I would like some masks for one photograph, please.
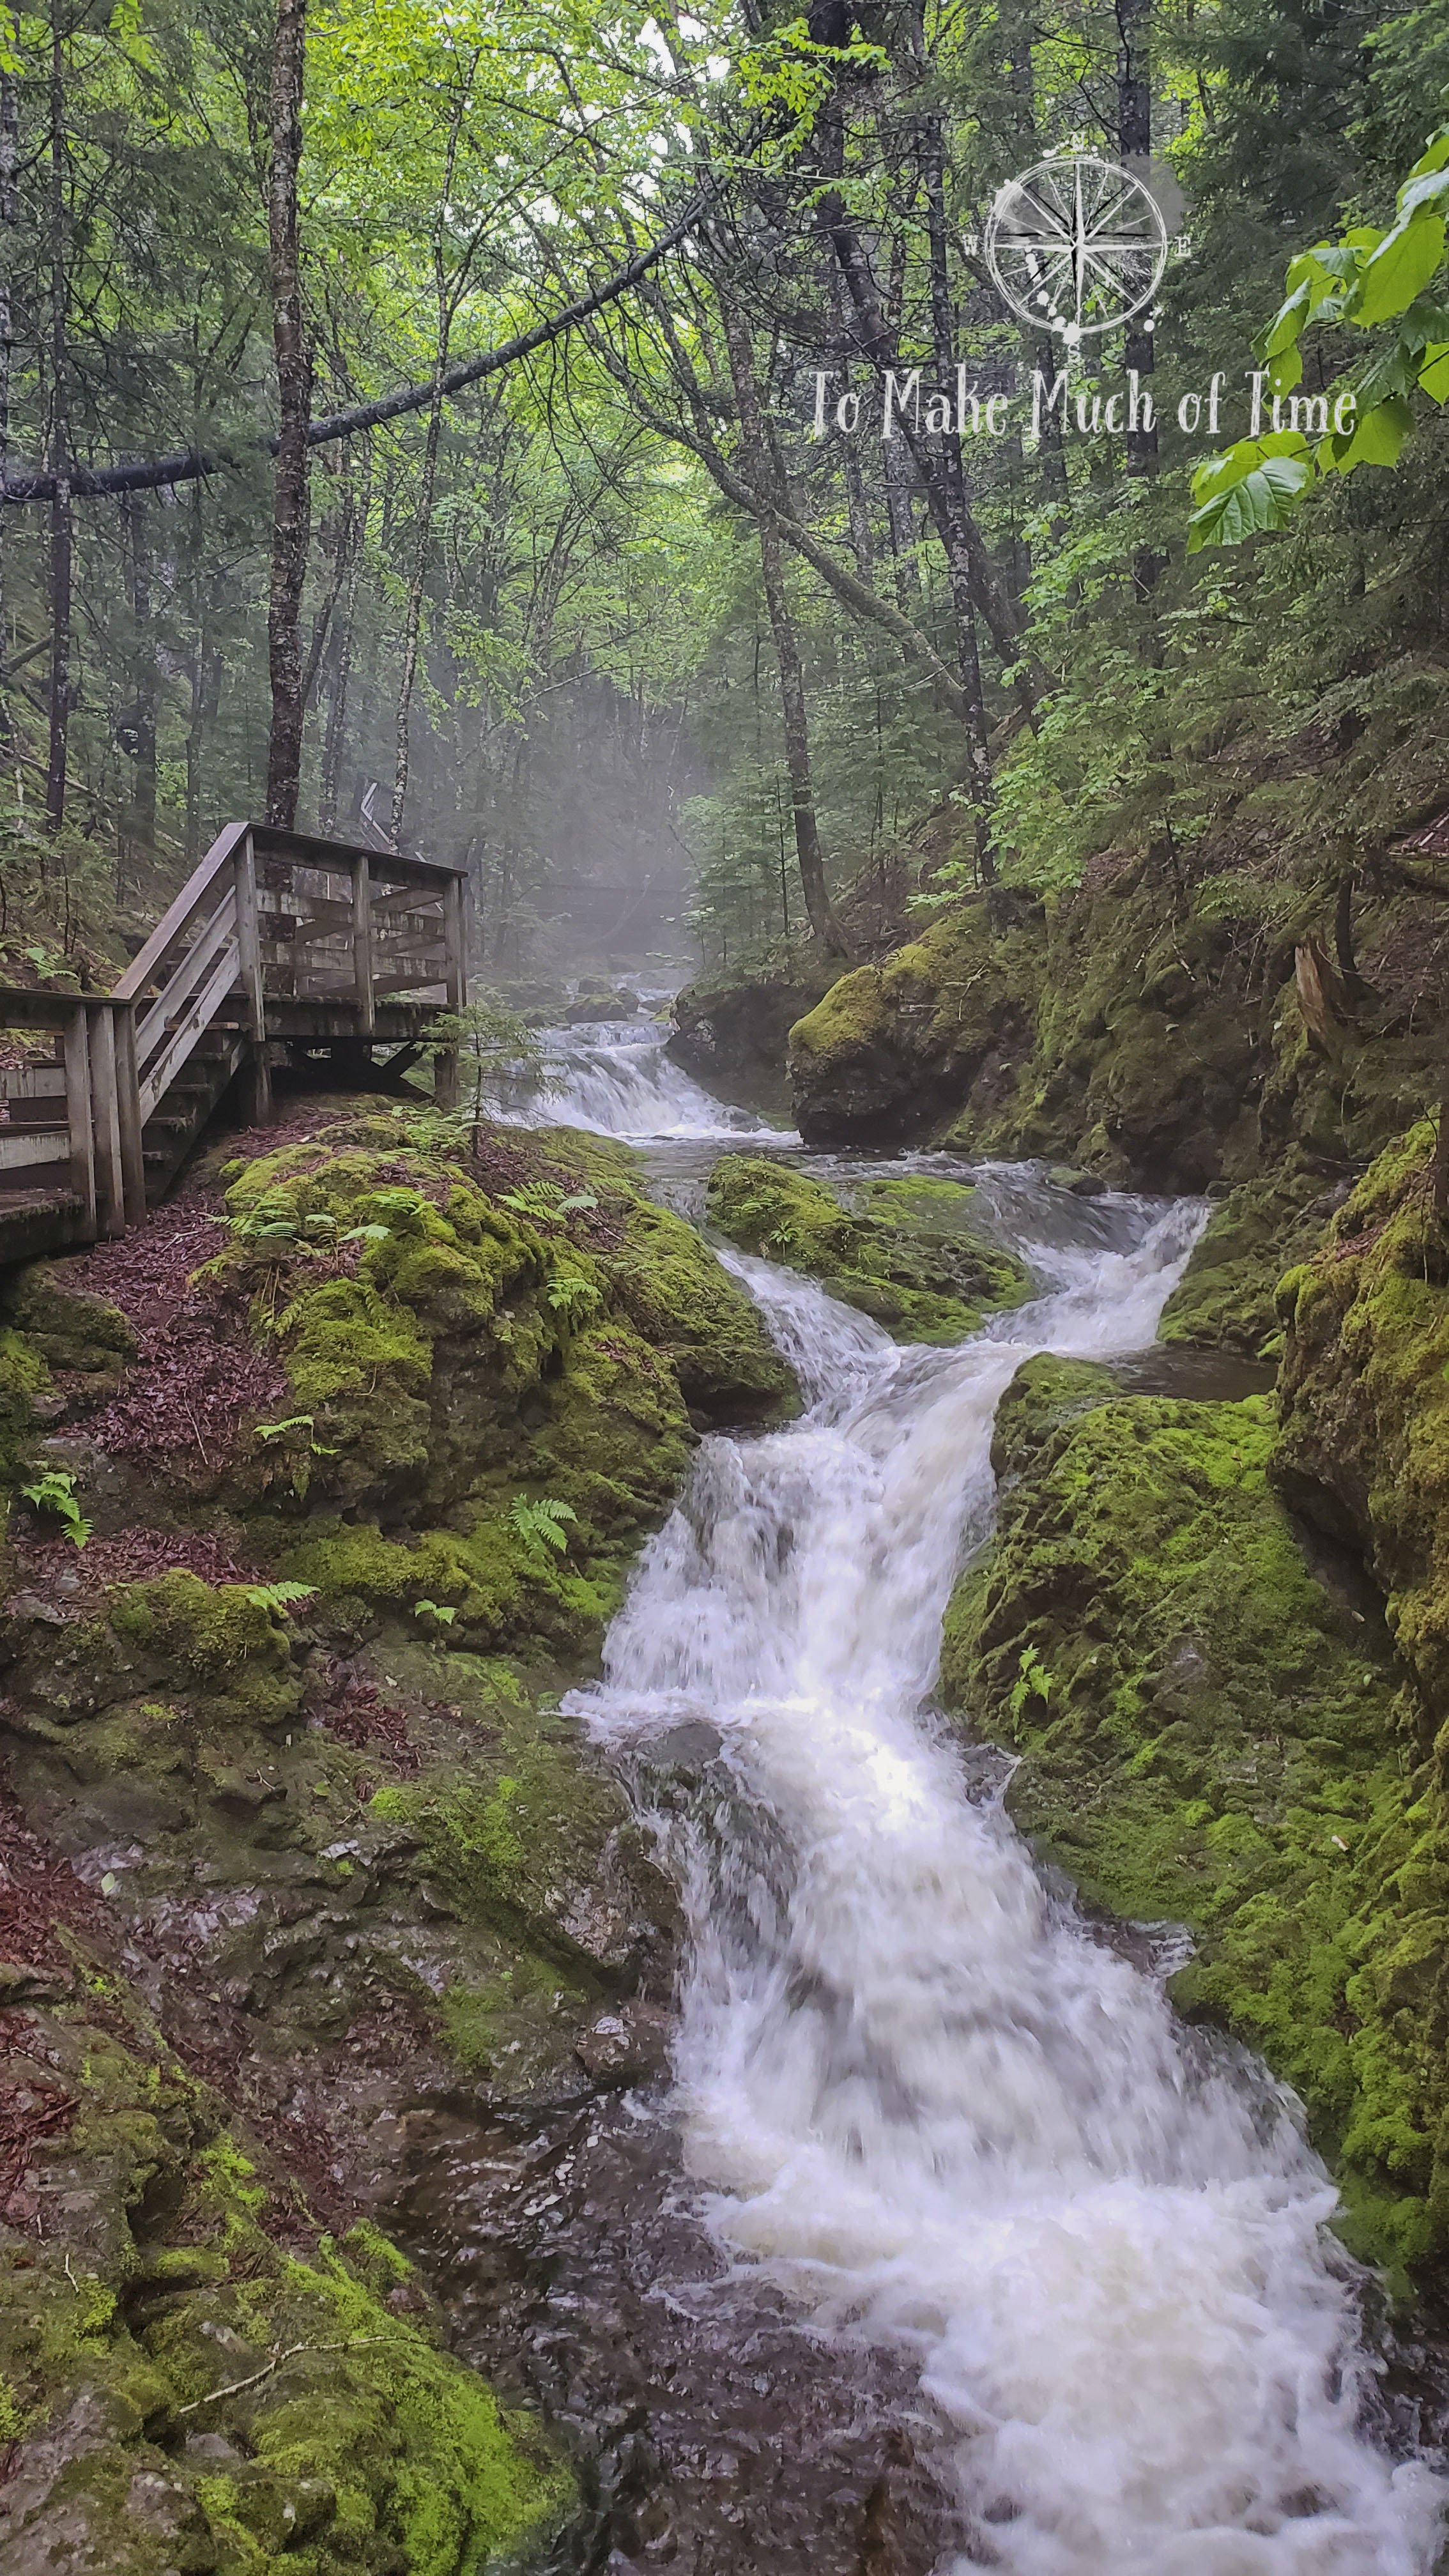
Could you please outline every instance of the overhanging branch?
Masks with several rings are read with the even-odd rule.
[[[278,439],[264,433],[231,446],[180,449],[162,457],[93,468],[76,461],[62,468],[9,476],[0,483],[0,503],[17,504],[52,500],[63,490],[73,498],[103,497],[132,491],[163,488],[235,468],[249,456],[277,453]],[[516,363],[570,331],[630,291],[697,226],[710,205],[711,190],[699,189],[674,223],[653,243],[637,252],[609,278],[550,317],[487,352],[446,369],[441,379],[442,394],[449,397]],[[309,423],[308,447],[330,443],[427,407],[436,395],[432,377],[383,397]]]

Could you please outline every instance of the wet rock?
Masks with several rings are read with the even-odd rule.
[[[666,2070],[673,2030],[672,2018],[659,2007],[641,2001],[623,2004],[615,2011],[600,2016],[575,2044],[575,2053],[588,2074],[600,2084],[631,2085],[650,2081]]]

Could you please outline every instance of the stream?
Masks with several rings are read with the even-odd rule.
[[[799,1373],[809,1410],[784,1432],[703,1442],[681,1504],[647,1547],[606,1645],[603,1679],[568,1703],[659,1833],[682,1890],[689,1932],[671,2082],[483,2123],[440,2113],[418,2142],[408,2232],[427,2241],[464,2350],[577,2441],[590,2505],[558,2569],[676,2568],[682,2576],[968,2576],[1429,2576],[1440,2540],[1441,2482],[1406,2453],[1412,2428],[1363,2329],[1366,2282],[1326,2230],[1335,2194],[1286,2093],[1241,2050],[1176,2022],[1163,1993],[1180,1941],[1086,1920],[1039,1870],[999,1804],[1002,1763],[972,1756],[929,1709],[943,1615],[956,1569],[989,1525],[993,1409],[1030,1351],[1115,1360],[1146,1351],[1202,1220],[1201,1205],[1112,1197],[1083,1202],[1016,1167],[975,1171],[980,1212],[1027,1260],[1041,1293],[959,1349],[898,1348],[872,1323],[782,1267],[725,1254]],[[730,1147],[800,1147],[716,1102],[668,1062],[652,1029],[570,1031],[568,1088],[545,1115],[645,1144],[660,1195],[697,1208],[700,1175]]]

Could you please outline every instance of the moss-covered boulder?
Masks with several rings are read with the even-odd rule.
[[[1436,1130],[1426,1121],[1378,1159],[1335,1217],[1322,1252],[1284,1277],[1279,1298],[1286,1339],[1280,1382],[1281,1434],[1274,1470],[1284,1496],[1329,1534],[1359,1549],[1385,1596],[1390,1627],[1419,1684],[1434,1724],[1449,1718],[1449,1227],[1435,1208],[1432,1166]]]
[[[781,1418],[799,1404],[793,1373],[770,1340],[757,1309],[690,1223],[640,1193],[636,1157],[628,1148],[563,1130],[545,1131],[544,1141],[561,1166],[576,1173],[580,1185],[598,1193],[612,1233],[602,1259],[615,1301],[644,1340],[669,1358],[690,1409],[705,1423]]]
[[[784,1074],[790,1029],[839,981],[839,961],[819,956],[802,956],[778,966],[703,979],[683,988],[671,1005],[672,1028],[666,1051],[704,1082],[753,1090],[779,1081]]]
[[[1165,1305],[1159,1328],[1160,1340],[1179,1347],[1228,1350],[1246,1357],[1275,1356],[1282,1343],[1276,1290],[1284,1272],[1314,1252],[1343,1192],[1296,1159],[1267,1177],[1241,1183],[1213,1206],[1181,1280]]]
[[[1023,1265],[990,1242],[971,1218],[971,1185],[906,1177],[866,1184],[848,1207],[836,1191],[792,1166],[762,1158],[734,1155],[721,1158],[710,1175],[708,1204],[711,1220],[746,1251],[768,1255],[810,1275],[904,1340],[951,1344],[978,1330],[987,1313],[1020,1304],[1032,1292]]]
[[[1018,1067],[1031,1050],[1045,936],[1041,916],[1024,907],[1010,922],[996,921],[983,900],[956,907],[891,956],[841,978],[789,1034],[789,1067],[798,1122],[807,1142],[883,1144],[917,1140],[947,1117],[963,1118],[984,1134],[1016,1091]]]
[[[1412,1719],[1389,1642],[1371,1608],[1320,1578],[1268,1482],[1275,1435],[1270,1406],[1116,1398],[1103,1372],[1034,1359],[1019,1375],[1002,1406],[994,1455],[1003,1480],[997,1535],[959,1582],[947,1622],[941,1681],[945,1704],[1020,1757],[1007,1793],[1013,1816],[1092,1900],[1127,1918],[1184,1923],[1197,1936],[1197,1957],[1176,1983],[1181,2003],[1228,2026],[1296,2087],[1345,2188],[1358,2243],[1386,2256],[1419,2257],[1449,2235],[1449,2084],[1429,2020],[1446,1892],[1432,1784],[1417,1769]]]
[[[20,2181],[10,2185],[31,2216],[0,2233],[0,2412],[7,2448],[4,2559],[17,2576],[63,2567],[115,2576],[262,2576],[271,2569],[321,2576],[406,2568],[412,2576],[480,2576],[493,2564],[533,2561],[572,2511],[572,2481],[532,2423],[502,2411],[489,2386],[445,2351],[432,2303],[406,2259],[369,2225],[334,2243],[310,2222],[303,2191],[228,2123],[223,2105],[168,2049],[123,1981],[91,1972],[106,2001],[10,2016],[11,2070],[36,2125],[18,2119]]]

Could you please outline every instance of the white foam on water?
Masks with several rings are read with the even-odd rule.
[[[798,1143],[792,1131],[789,1135],[715,1099],[667,1056],[664,1031],[650,1022],[602,1022],[544,1031],[539,1035],[552,1072],[549,1087],[530,1098],[509,1101],[499,1112],[511,1123],[532,1127],[567,1125],[632,1141],[717,1138],[730,1142]]]
[[[685,1872],[691,1940],[676,2077],[687,2156],[721,2245],[787,2288],[820,2330],[906,2343],[945,2427],[970,2538],[954,2569],[1041,2576],[1424,2576],[1434,2561],[1441,2489],[1424,2466],[1391,2464],[1362,2429],[1367,2374],[1348,2267],[1324,2233],[1335,2195],[1286,2094],[1261,2071],[1179,2029],[1156,1981],[1104,1946],[1045,1887],[1002,1811],[968,1798],[952,1746],[923,1716],[954,1571],[991,1509],[991,1422],[1000,1393],[1031,1349],[1103,1358],[1149,1344],[1203,1212],[1121,1209],[1132,1250],[1037,1251],[1052,1290],[958,1350],[905,1350],[815,1286],[767,1264],[731,1258],[799,1372],[811,1410],[788,1432],[704,1443],[683,1503],[650,1545],[608,1639],[605,1683],[575,1699],[601,1743],[636,1744],[685,1717],[704,1717],[722,1738],[726,1785]]]

